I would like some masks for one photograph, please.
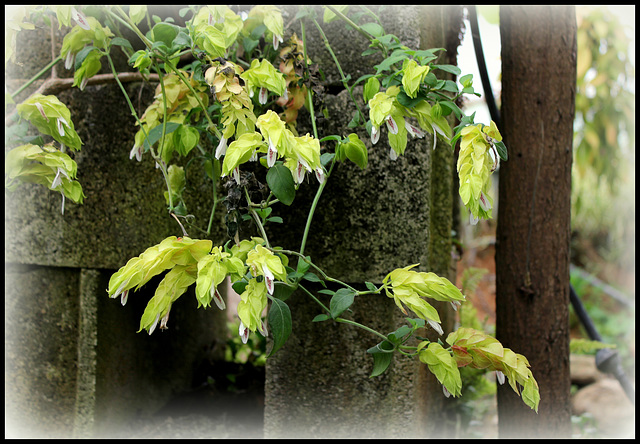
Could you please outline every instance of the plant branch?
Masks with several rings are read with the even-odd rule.
[[[315,139],[318,139],[318,134],[317,130],[315,114],[313,104],[313,99],[312,95],[311,88],[307,88],[307,98],[313,131]],[[310,79],[310,75],[309,71],[307,53],[306,34],[305,29],[304,20],[301,20],[301,28],[303,43],[303,52],[305,71],[308,79]]]
[[[341,12],[332,6],[326,5],[327,8],[333,12],[337,16],[348,24],[355,30],[369,40],[372,41],[376,38],[363,29],[346,16]]]
[[[355,105],[358,111],[358,124],[360,121],[360,117],[364,118],[364,115],[361,110],[357,102],[353,96],[352,89],[348,84],[348,81],[341,67],[340,63],[332,49],[326,36],[324,32],[318,22],[314,19],[313,21],[317,28],[320,33],[324,43],[339,71],[343,85],[348,92],[352,101]]]

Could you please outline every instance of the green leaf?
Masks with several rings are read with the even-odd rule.
[[[119,37],[116,37],[111,40],[111,45],[114,46],[122,46],[130,49],[133,50],[131,43],[127,40],[123,38]]]
[[[86,46],[76,54],[76,56],[74,64],[74,69],[77,70],[82,66],[82,64],[87,57],[91,52],[95,50],[98,51],[98,49],[94,46]]]
[[[451,110],[459,120],[462,115],[462,112],[458,106],[453,102],[451,101],[443,100],[437,103],[441,104],[440,105],[445,107]]]
[[[311,272],[307,272],[302,278],[311,282],[318,282],[323,284],[323,286],[325,285],[323,280],[320,278],[315,274]]]
[[[242,41],[242,44],[244,49],[246,53],[250,54],[253,49],[255,49],[259,43],[258,39],[255,40],[248,37],[244,37]]]
[[[336,318],[353,304],[356,293],[352,290],[347,288],[341,288],[335,293],[330,302],[330,310],[332,318]]]
[[[427,97],[420,93],[414,98],[409,97],[404,91],[400,91],[396,97],[398,103],[406,108],[414,108],[418,104],[423,101]]]
[[[391,362],[395,345],[387,341],[382,341],[382,342],[371,348],[367,350],[367,353],[372,354],[374,359],[374,363],[371,376],[369,377],[374,377],[379,375],[383,373],[388,367]]]
[[[457,76],[461,74],[461,72],[460,68],[454,65],[450,65],[447,64],[443,65],[433,65],[433,68],[439,69],[446,72],[453,74]]]
[[[499,157],[504,161],[507,161],[508,159],[507,149],[505,145],[502,141],[498,141],[500,142],[495,142],[495,146],[498,152]]]
[[[174,133],[174,143],[178,152],[183,156],[185,156],[195,147],[199,140],[199,135],[198,131],[194,128],[186,125],[182,125]]]
[[[247,285],[247,281],[243,279],[241,280],[233,283],[232,286],[233,290],[237,293],[240,294],[244,293],[245,290]],[[274,287],[274,291],[275,293],[275,289]]]
[[[178,33],[179,28],[177,26],[167,23],[159,23],[155,25],[151,31],[151,37],[152,41],[157,42],[163,42],[167,47],[171,47],[173,41],[176,37]]]
[[[278,299],[282,301],[286,301],[291,295],[295,290],[295,288],[282,283],[274,282],[274,288],[273,297]]]
[[[383,60],[379,65],[375,65],[374,68],[376,68],[378,74],[383,71],[390,69],[393,64],[398,62],[408,57],[408,55],[406,54],[398,54],[394,56],[391,56]]]
[[[373,291],[373,292],[377,291],[377,288],[373,283],[369,282],[365,282],[366,287],[371,291]]]
[[[372,353],[374,361],[372,372],[370,378],[378,376],[386,371],[390,364],[393,356],[392,353]]]
[[[286,303],[279,299],[270,296],[272,304],[268,314],[268,324],[273,337],[273,346],[267,357],[273,355],[285,343],[292,331],[292,323],[290,310]]]
[[[290,170],[282,164],[277,164],[272,167],[269,170],[266,177],[267,183],[270,189],[279,200],[284,204],[288,206],[292,203],[295,197],[295,184]]]
[[[379,25],[375,23],[366,23],[362,25],[361,24],[361,28],[370,34],[375,37],[379,37],[383,35],[384,31],[384,29]]]
[[[315,316],[312,322],[318,322],[325,321],[332,318],[326,314],[320,314],[316,316]]]
[[[144,140],[144,145],[146,149],[150,149],[150,146],[152,146],[159,141],[162,136],[162,123],[152,129],[148,133],[148,138]],[[181,126],[181,124],[173,122],[168,122],[166,125],[165,136],[173,132]]]
[[[420,351],[419,356],[420,361],[426,364],[431,372],[435,375],[439,382],[446,387],[449,392],[455,397],[460,396],[462,384],[460,374],[455,360],[446,349],[445,349],[438,343],[433,342],[429,344],[428,348]]]

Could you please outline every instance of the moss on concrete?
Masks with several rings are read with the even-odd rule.
[[[5,269],[5,399],[6,437],[53,438],[70,437],[72,432],[76,385],[78,326],[78,290],[79,272],[72,269],[53,269],[35,266],[22,266],[7,264]]]

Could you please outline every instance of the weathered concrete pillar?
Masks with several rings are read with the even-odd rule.
[[[444,397],[439,386],[435,389],[425,367],[417,360],[396,356],[385,375],[370,379],[373,360],[365,351],[380,341],[377,336],[352,326],[329,321],[313,323],[312,319],[321,312],[320,308],[302,292],[295,292],[287,301],[293,315],[293,332],[285,346],[267,361],[265,404],[265,438],[289,437],[425,437],[438,426],[432,414],[441,407]],[[391,270],[420,262],[420,271],[429,271],[434,263],[442,264],[442,259],[431,255],[446,255],[446,274],[451,253],[434,244],[432,229],[435,220],[444,217],[450,230],[437,233],[438,244],[450,236],[451,216],[451,196],[433,212],[432,192],[435,181],[445,180],[445,189],[451,190],[451,155],[438,163],[450,164],[441,172],[434,167],[431,138],[410,140],[404,156],[391,162],[384,129],[377,146],[372,147],[365,130],[357,130],[358,135],[369,147],[369,167],[363,171],[350,162],[340,164],[333,172],[316,211],[305,252],[331,276],[353,285],[360,285],[366,281],[379,283]],[[369,42],[339,21],[323,26],[345,73],[353,79],[370,72],[382,58],[374,56],[360,57]],[[426,14],[420,7],[387,8],[381,16],[386,32],[397,35],[410,48],[443,47],[442,41],[421,41],[421,30],[439,21],[443,16]],[[357,299],[347,317],[385,333],[392,332],[406,321],[391,299],[384,296],[364,296]],[[298,249],[307,213],[318,185],[312,182],[300,187],[292,209],[283,210],[286,228],[272,227],[270,233],[272,243],[287,248]],[[320,137],[335,134],[344,136],[351,132],[347,125],[355,109],[346,91],[335,95],[327,94],[324,101],[330,116],[320,128]],[[308,53],[310,58],[321,65],[331,92],[340,87],[339,77],[315,27],[308,26]],[[354,94],[361,100],[361,89]]]
[[[36,437],[106,436],[123,421],[154,413],[176,392],[191,388],[195,364],[205,358],[218,338],[222,339],[226,330],[225,314],[218,310],[198,310],[193,290],[182,296],[173,306],[167,332],[137,333],[140,318],[159,281],[154,279],[139,292],[132,293],[126,306],[107,297],[108,278],[128,260],[170,235],[181,235],[180,228],[166,210],[163,178],[148,155],[141,163],[128,159],[135,132],[134,121],[118,85],[86,86],[84,93],[75,88],[56,95],[69,107],[75,127],[84,143],[82,150],[72,155],[78,164],[78,178],[86,196],[83,206],[66,201],[64,217],[61,213],[61,195],[38,185],[23,184],[13,193],[5,192],[5,372],[7,436]],[[41,23],[37,30],[20,32],[17,43],[18,65],[8,65],[9,88],[13,90],[30,78],[51,60],[51,31]],[[196,189],[186,207],[206,229],[210,211],[211,186],[202,170],[193,168],[188,177],[188,186]],[[141,114],[152,98],[155,85],[126,84],[125,86]],[[218,245],[226,239],[224,223],[216,221],[211,237]],[[56,27],[54,49],[58,55],[63,36]],[[25,99],[40,85],[41,81],[15,99],[17,103]],[[122,55],[115,61],[119,70],[128,70]],[[73,77],[58,63],[58,77]]]

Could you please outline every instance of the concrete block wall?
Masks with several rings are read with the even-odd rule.
[[[218,309],[199,310],[192,290],[180,298],[172,309],[167,331],[157,331],[151,336],[138,332],[140,318],[160,279],[152,280],[139,292],[131,293],[126,307],[107,296],[108,277],[130,259],[168,236],[183,235],[179,226],[166,210],[163,179],[149,155],[141,163],[128,159],[136,127],[118,85],[88,86],[83,93],[75,88],[56,95],[69,107],[76,129],[85,145],[73,156],[78,165],[78,177],[86,196],[83,206],[66,201],[64,215],[61,214],[61,195],[38,185],[24,184],[12,193],[5,191],[5,402],[8,437],[104,437],[125,420],[154,413],[174,394],[191,388],[197,363],[220,353],[226,337],[226,315]],[[19,32],[17,50],[19,65],[7,64],[8,85],[15,89],[51,61],[52,34],[41,22],[36,30]],[[202,168],[195,166],[189,173],[188,185],[196,199],[187,202],[188,209],[205,227],[209,217],[211,188]],[[153,86],[138,84],[126,84],[129,95],[142,113],[153,96]],[[217,218],[210,238],[219,245],[227,240],[224,223]],[[58,52],[64,35],[55,29],[53,46]],[[28,97],[42,82],[37,82],[17,98],[17,102]],[[62,78],[74,75],[58,64],[56,73]],[[126,62],[121,55],[116,61],[119,70],[127,70]]]

